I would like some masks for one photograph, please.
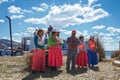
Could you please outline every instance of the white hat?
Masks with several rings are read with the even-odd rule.
[[[44,30],[41,28],[37,29],[40,30]]]
[[[53,29],[52,32],[61,32],[57,29]]]
[[[84,37],[81,33],[80,37]]]

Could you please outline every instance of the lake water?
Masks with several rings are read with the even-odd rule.
[[[106,58],[109,59],[111,58],[111,53],[112,55],[113,51],[105,51]],[[68,50],[63,50],[63,54],[66,55],[67,51]]]
[[[106,57],[106,58],[110,59],[111,57],[111,53],[112,55],[113,51],[105,51]]]

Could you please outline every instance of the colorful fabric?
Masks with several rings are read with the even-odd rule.
[[[89,40],[89,48],[94,51],[95,51],[96,45],[95,46],[95,41],[93,40]]]
[[[67,40],[68,48],[71,49],[77,49],[78,47],[79,42],[78,38],[74,37],[69,37]]]
[[[48,39],[48,45],[49,47],[52,46],[56,45],[56,41],[51,34]]]
[[[31,69],[37,71],[45,71],[46,67],[45,65],[46,63],[45,54],[45,50],[43,50],[45,47],[44,39],[41,37],[36,35],[34,38],[35,49],[34,49],[32,57]]]
[[[87,66],[88,62],[88,57],[86,51],[80,51],[78,54],[77,58],[76,63],[78,66],[83,66],[81,67],[86,66]]]
[[[63,65],[63,62],[62,51],[59,45],[55,46],[53,46],[49,47],[48,54],[48,66],[58,67]]]
[[[80,43],[78,47],[80,50],[84,50],[85,46],[84,48],[84,43]]]
[[[41,49],[34,49],[32,57],[32,60],[31,69],[37,71],[45,71],[46,67],[46,60],[45,55],[45,51]]]
[[[88,58],[88,64],[90,65],[94,65],[98,64],[98,57],[96,52],[92,51],[89,49],[87,50]]]
[[[37,48],[44,49],[45,47],[44,39],[42,37],[36,36],[34,38],[34,42],[35,48]]]
[[[56,37],[59,43],[62,44],[63,44],[63,40],[61,38],[57,37]]]

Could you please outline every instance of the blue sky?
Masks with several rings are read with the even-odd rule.
[[[12,30],[13,40],[20,42],[22,37],[28,36],[32,36],[34,29],[38,28],[42,28],[47,29],[48,27],[48,25],[52,25],[55,28],[60,30],[61,32],[60,34],[61,38],[65,39],[69,36],[71,35],[71,30],[75,29],[76,31],[77,29],[77,36],[79,36],[82,34],[84,35],[86,40],[88,39],[90,35],[98,35],[106,51],[107,50],[117,50],[119,49],[120,33],[120,9],[119,10],[120,7],[119,2],[120,4],[120,0],[0,0],[0,39],[9,39],[9,30],[8,19],[4,16],[9,16],[12,20]]]

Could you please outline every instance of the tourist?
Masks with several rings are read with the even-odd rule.
[[[70,66],[72,60],[72,63],[71,70],[75,71],[75,66],[77,54],[77,50],[79,42],[78,38],[76,36],[76,30],[72,30],[72,35],[71,36],[67,38],[67,42],[66,42],[68,46],[67,58],[66,65],[66,71],[69,72],[70,70]]]

